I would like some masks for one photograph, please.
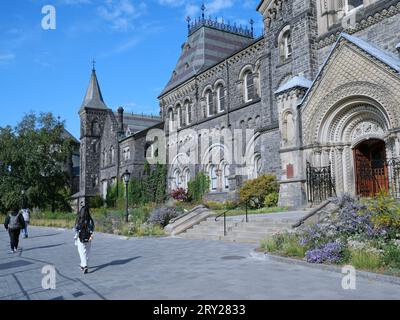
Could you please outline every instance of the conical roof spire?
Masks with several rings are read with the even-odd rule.
[[[88,88],[87,89],[85,97],[81,107],[81,110],[86,107],[90,108],[101,109],[108,109],[103,99],[99,84],[97,79],[96,72],[95,68],[93,67],[91,76]]]

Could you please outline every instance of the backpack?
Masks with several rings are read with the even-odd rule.
[[[19,213],[15,215],[10,214],[10,220],[8,226],[8,228],[12,230],[17,229],[21,229],[21,224],[19,220],[20,215]]]
[[[82,243],[86,243],[90,241],[89,240],[92,234],[89,228],[88,221],[84,221],[79,227],[79,238]]]

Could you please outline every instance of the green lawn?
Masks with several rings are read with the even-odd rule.
[[[273,207],[269,208],[251,209],[248,210],[248,214],[251,215],[264,214],[280,212],[285,212],[289,209],[285,207]],[[239,209],[234,209],[227,212],[227,216],[233,216],[244,215],[247,211],[243,208],[237,208]],[[227,210],[225,209],[222,210],[220,209],[216,210],[212,210],[218,214],[221,214]]]

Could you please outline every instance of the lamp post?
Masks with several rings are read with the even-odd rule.
[[[128,223],[128,214],[129,216],[128,209],[128,186],[130,179],[130,175],[131,175],[128,170],[127,170],[123,173],[122,178],[125,184],[125,222]]]
[[[23,208],[21,209],[25,209],[25,192],[24,188],[21,192],[22,200],[22,206]]]

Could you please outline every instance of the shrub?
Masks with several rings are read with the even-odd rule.
[[[224,210],[225,208],[224,204],[220,202],[212,201],[208,201],[203,204],[208,208],[212,210]]]
[[[90,198],[90,207],[93,208],[99,208],[103,207],[104,203],[104,202],[103,198],[99,195],[95,195],[97,196]]]
[[[106,201],[106,206],[109,208],[114,208],[116,205],[116,203],[118,195],[117,184],[113,184],[113,185],[108,186],[107,190]]]
[[[395,269],[400,269],[400,241],[398,240],[393,242],[392,242],[385,246],[384,248],[383,259],[385,266]]]
[[[193,179],[188,182],[188,191],[189,199],[197,202],[202,201],[204,195],[209,191],[210,187],[210,181],[209,177],[204,174],[203,172],[199,172]]]
[[[274,253],[279,253],[287,256],[298,257],[304,257],[305,251],[304,247],[299,244],[299,238],[297,234],[285,232],[276,234],[269,238],[261,242],[261,247],[268,252]]]
[[[331,242],[326,244],[322,247],[317,249],[308,250],[305,254],[305,258],[307,262],[314,263],[322,263],[326,262],[331,263],[340,263],[344,256],[343,252],[344,250],[343,246],[337,242]]]
[[[400,207],[396,199],[389,197],[387,193],[382,192],[377,195],[377,198],[367,201],[368,209],[372,214],[371,219],[376,229],[384,229],[388,230],[392,237],[400,228]]]
[[[276,207],[278,204],[279,197],[279,193],[275,192],[268,194],[265,196],[264,203],[264,207]]]
[[[275,193],[279,192],[277,180],[275,176],[271,175],[264,175],[256,179],[246,181],[242,187],[239,192],[241,202],[249,201],[250,208],[259,208],[263,207],[265,198],[268,194]]]
[[[129,180],[128,190],[129,198],[128,196],[129,205],[132,206],[137,205],[143,202],[143,198],[142,187],[140,181],[135,177],[131,177],[130,182]]]
[[[178,215],[175,208],[165,207],[161,207],[163,208],[155,208],[150,215],[148,222],[149,223],[153,225],[159,225],[163,227],[167,226],[170,220],[178,216]]]
[[[187,191],[183,188],[178,188],[174,190],[170,192],[170,194],[172,198],[178,201],[188,201],[188,195]]]
[[[343,196],[335,201],[339,206],[339,210],[335,217],[331,217],[328,222],[324,222],[305,228],[301,234],[301,244],[311,249],[320,247],[329,242],[333,242],[337,239],[342,239],[345,243],[348,237],[356,235],[364,239],[371,239],[385,234],[385,230],[379,230],[375,229],[371,220],[372,215],[370,211],[366,210],[366,206],[364,206],[348,195]]]
[[[239,203],[236,201],[231,201],[227,200],[229,201],[225,201],[223,205],[224,205],[224,209],[228,210],[232,210],[236,208],[237,208]]]
[[[383,260],[381,254],[363,250],[351,250],[350,253],[351,253],[350,264],[356,268],[359,269],[376,270],[380,268],[383,264]]]

